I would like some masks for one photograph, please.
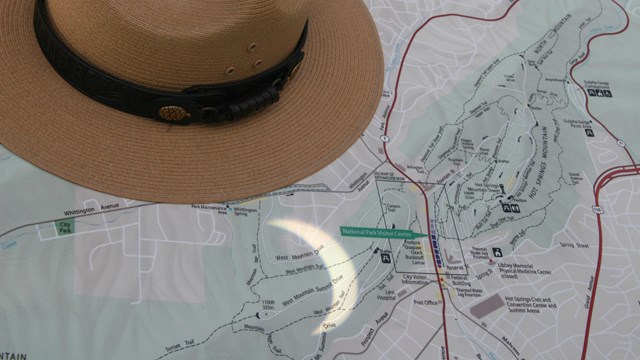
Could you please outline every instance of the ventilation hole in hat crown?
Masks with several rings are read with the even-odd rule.
[[[254,68],[258,68],[262,66],[263,62],[263,60],[261,59],[257,59],[259,60],[255,61],[254,66],[253,64]]]
[[[257,43],[254,42],[250,44],[247,49],[251,52],[255,51],[257,47]]]
[[[235,67],[231,67],[227,69],[225,73],[228,76],[232,76],[235,72]]]

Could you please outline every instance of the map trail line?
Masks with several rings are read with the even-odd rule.
[[[384,135],[388,137],[389,124],[397,102],[399,86],[403,68],[407,57],[417,34],[422,30],[433,20],[448,17],[457,17],[486,22],[495,22],[504,19],[520,0],[514,0],[501,17],[489,19],[454,13],[452,14],[444,14],[433,16],[428,19],[414,32],[409,41],[402,58],[400,64],[394,91],[394,98],[385,123]],[[439,274],[432,242],[429,241],[432,256],[432,260],[442,300],[442,312],[443,330],[445,345],[446,360],[450,359],[446,321],[446,302],[442,284],[443,280],[441,279]],[[429,212],[429,204],[427,195],[423,187],[420,186],[418,182],[410,177],[394,163],[388,153],[387,142],[383,142],[383,149],[388,162],[400,173],[420,190],[425,203],[427,234],[432,235]]]
[[[412,297],[419,292],[436,281],[432,281],[425,284],[414,290],[397,301],[394,305],[390,312],[390,314],[387,319],[382,322],[373,335],[371,341],[367,344],[366,348],[359,352],[340,352],[334,356],[333,360],[337,360],[337,358],[341,356],[345,357],[347,355],[361,355],[367,352],[373,342],[373,340],[380,332],[383,326],[387,324],[392,317],[397,308],[403,301]],[[442,324],[436,331],[425,348],[427,347],[429,343],[433,340],[442,327]]]
[[[583,86],[574,78],[573,71],[587,60],[590,54],[590,46],[592,41],[599,37],[619,35],[628,29],[630,21],[629,16],[624,7],[619,4],[616,0],[610,0],[621,9],[626,18],[626,25],[621,29],[615,32],[598,34],[589,39],[587,43],[587,49],[584,57],[575,63],[570,69],[569,74],[574,84],[579,87],[585,97],[585,108],[590,117],[594,120],[611,136],[617,141],[621,140],[616,136],[597,118],[592,114],[589,108],[589,97]],[[632,164],[636,164],[627,146],[623,147]]]
[[[600,202],[599,196],[601,190],[614,179],[623,177],[627,177],[640,175],[640,165],[636,163],[628,148],[629,147],[623,146],[624,149],[631,162],[630,166],[621,166],[608,169],[598,177],[594,186],[595,206],[600,207]],[[620,145],[620,139],[613,134],[601,121],[592,114],[589,108],[589,97],[583,86],[575,80],[573,73],[575,68],[586,61],[590,54],[590,46],[592,41],[599,37],[619,35],[628,29],[630,22],[629,16],[625,8],[619,4],[616,0],[611,0],[615,5],[619,7],[626,18],[626,23],[623,28],[615,32],[599,34],[589,39],[587,43],[587,49],[584,57],[573,65],[570,70],[569,74],[572,80],[580,89],[585,97],[585,108],[590,117],[603,127],[607,133],[615,139]],[[601,217],[601,213],[596,213],[599,237],[598,242],[598,255],[596,269],[586,325],[581,359],[585,360],[587,356],[588,344],[593,311],[595,304],[598,282],[602,263],[603,245],[603,233]]]

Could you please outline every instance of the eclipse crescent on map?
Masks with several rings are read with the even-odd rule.
[[[350,281],[349,281],[356,272],[353,262],[348,262],[339,267],[330,267],[339,259],[349,259],[349,255],[344,249],[332,236],[318,228],[300,221],[280,219],[268,222],[269,224],[287,231],[297,236],[305,241],[311,248],[316,249],[323,245],[325,250],[319,252],[318,255],[324,263],[331,279],[336,279],[342,276],[345,277],[340,281],[335,283],[332,289],[332,299],[331,304],[340,303],[339,309],[351,306],[357,299],[357,292],[352,289],[358,289],[357,279],[353,280],[353,286],[349,289]],[[348,317],[344,312],[339,311],[327,315],[322,322],[314,332],[316,334],[336,328],[341,324],[345,322]],[[333,323],[336,327],[326,327],[322,325],[328,323]],[[341,290],[345,290],[345,295],[340,298]],[[327,255],[331,250],[332,256],[330,259]]]

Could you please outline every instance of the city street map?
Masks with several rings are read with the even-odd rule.
[[[419,359],[636,359],[640,357],[640,164],[640,0],[365,0],[378,26],[386,64],[384,88],[378,110],[357,144],[328,167],[301,182],[268,194],[226,203],[178,205],[149,203],[106,195],[71,184],[40,170],[0,146],[0,360],[43,359],[288,359],[292,360]]]

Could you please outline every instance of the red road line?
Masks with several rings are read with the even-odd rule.
[[[606,33],[599,34],[589,39],[587,43],[587,50],[585,56],[571,67],[569,74],[574,83],[578,86],[583,93],[585,97],[585,106],[586,110],[590,117],[594,119],[597,123],[605,129],[605,131],[617,141],[620,139],[614,135],[603,123],[592,114],[589,108],[589,97],[583,86],[578,83],[574,77],[573,72],[576,67],[585,62],[588,58],[590,54],[590,46],[592,41],[599,37],[609,36],[616,35],[620,34],[627,30],[630,22],[628,14],[624,8],[618,3],[614,0],[611,1],[619,7],[625,15],[626,19],[626,23],[624,27],[620,30],[616,32]],[[624,149],[632,163],[636,163],[635,162],[630,152],[625,145]]]
[[[401,170],[391,159],[387,150],[387,142],[383,143],[383,149],[388,162],[400,173],[420,190],[424,199],[429,240],[432,255],[432,259],[439,287],[442,300],[442,318],[445,343],[446,359],[450,359],[448,341],[446,322],[446,302],[442,285],[443,280],[440,277],[435,258],[435,254],[431,239],[431,229],[429,211],[429,205],[427,195],[423,187]],[[414,40],[418,33],[428,25],[433,20],[446,17],[458,17],[487,22],[495,22],[503,19],[508,15],[511,10],[520,0],[515,0],[509,7],[503,15],[497,18],[489,19],[482,18],[461,14],[444,14],[431,17],[424,22],[413,34],[403,55],[399,68],[394,94],[394,99],[390,108],[385,125],[384,135],[387,136],[389,127],[390,119],[397,102],[398,96],[397,96],[402,73],[405,62]]]
[[[632,164],[634,165],[619,166],[611,168],[606,170],[602,173],[599,176],[596,180],[594,184],[594,195],[598,185],[601,181],[602,178],[606,175],[614,171],[621,170],[636,169],[640,169],[639,164]]]
[[[619,169],[615,171],[609,172],[598,182],[596,184],[594,192],[595,197],[597,198],[600,190],[604,187],[611,181],[616,178],[621,177],[619,174],[636,174],[640,175],[640,167],[638,168],[634,167],[629,169]]]
[[[582,355],[582,360],[586,359],[589,335],[597,289],[602,260],[603,244],[603,234],[601,218],[601,214],[597,214],[597,220],[599,236],[599,245],[596,272],[594,278],[594,282],[591,296],[589,310],[585,332]],[[609,173],[601,180],[597,187],[595,192],[596,206],[600,206],[599,196],[600,190],[612,180],[617,178],[635,176],[640,175],[640,168],[637,167],[633,169],[620,170]]]
[[[631,161],[632,165],[628,166],[621,166],[609,169],[599,176],[596,182],[594,190],[595,202],[596,206],[600,206],[599,194],[602,189],[614,179],[624,177],[635,176],[640,175],[640,167],[635,162],[628,148],[625,146],[625,151]],[[597,263],[586,326],[581,360],[585,360],[587,355],[590,328],[594,309],[598,282],[602,263],[603,243],[603,231],[602,227],[601,214],[596,214],[598,227],[599,239],[598,241],[599,245]],[[585,97],[585,107],[589,115],[597,122],[617,141],[619,140],[603,123],[592,114],[589,108],[589,97],[585,90],[575,79],[573,75],[573,70],[579,65],[586,61],[590,53],[590,45],[593,40],[602,36],[610,36],[620,34],[628,29],[630,21],[627,11],[615,0],[611,1],[620,8],[625,15],[626,21],[625,27],[616,32],[599,34],[593,37],[587,42],[587,51],[584,57],[570,68],[570,73],[571,79],[581,90]]]

